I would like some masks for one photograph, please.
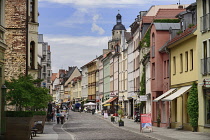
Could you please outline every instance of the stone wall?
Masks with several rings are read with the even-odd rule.
[[[24,73],[25,75],[26,69],[26,38],[27,33],[26,24],[26,15],[27,11],[26,0],[6,0],[5,7],[5,26],[7,30],[5,37],[6,44],[8,45],[7,49],[5,52],[5,57],[6,61],[5,66],[5,78],[6,80],[10,80],[12,78],[18,78],[16,77],[20,75],[18,74]]]

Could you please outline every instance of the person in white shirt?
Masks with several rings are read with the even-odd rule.
[[[65,117],[65,115],[63,111],[62,110],[60,114],[61,124],[63,124]]]

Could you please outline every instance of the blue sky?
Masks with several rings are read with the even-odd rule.
[[[119,12],[122,16],[122,22],[125,26],[129,32],[129,26],[132,24],[139,13],[139,11],[146,11],[153,5],[164,5],[175,4],[179,2],[179,0],[39,0],[39,34],[44,34],[44,41],[49,43],[51,47],[52,59],[52,72],[57,73],[60,68],[66,69],[70,66],[77,66],[79,68],[92,60],[97,56],[101,55],[103,49],[107,49],[108,40],[112,39],[111,38],[111,32],[113,27],[116,23],[116,16]],[[180,0],[180,4],[191,4],[197,0]]]

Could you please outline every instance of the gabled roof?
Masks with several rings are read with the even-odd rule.
[[[183,39],[188,36],[192,34],[196,31],[197,27],[197,25],[194,26],[190,28],[187,28],[184,32],[176,36],[172,39],[167,42],[164,46],[167,47],[170,45],[171,45],[177,42],[178,41]]]
[[[155,17],[155,19],[176,19],[176,15],[177,15],[182,12],[187,10],[183,9],[159,9]]]
[[[154,25],[157,31],[158,30],[169,30],[170,26],[172,29],[180,29],[180,23],[154,23]]]
[[[75,66],[71,67],[69,67],[69,69],[65,76],[65,78],[69,78],[77,67]]]
[[[51,80],[52,81],[54,81],[56,78],[57,73],[52,73]]]
[[[125,32],[125,38],[127,42],[131,37],[131,32]]]

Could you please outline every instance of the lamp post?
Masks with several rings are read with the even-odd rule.
[[[139,118],[140,119],[140,133],[142,129],[142,124],[141,124],[141,107],[139,106],[139,114],[140,114],[140,118]],[[137,91],[134,92],[136,93],[138,99],[139,98],[139,100],[140,100],[140,90],[138,89]],[[140,101],[141,102],[141,101]]]
[[[124,100],[125,96],[123,94],[122,98],[123,104],[123,111],[125,115],[125,109]]]
[[[6,131],[6,126],[4,125],[6,125],[5,121],[6,123],[5,118],[5,105],[6,101],[5,103],[6,89],[7,89],[6,85],[2,85],[1,90],[1,95],[2,93],[1,98],[1,127],[0,125],[1,129],[1,134],[4,134]]]

